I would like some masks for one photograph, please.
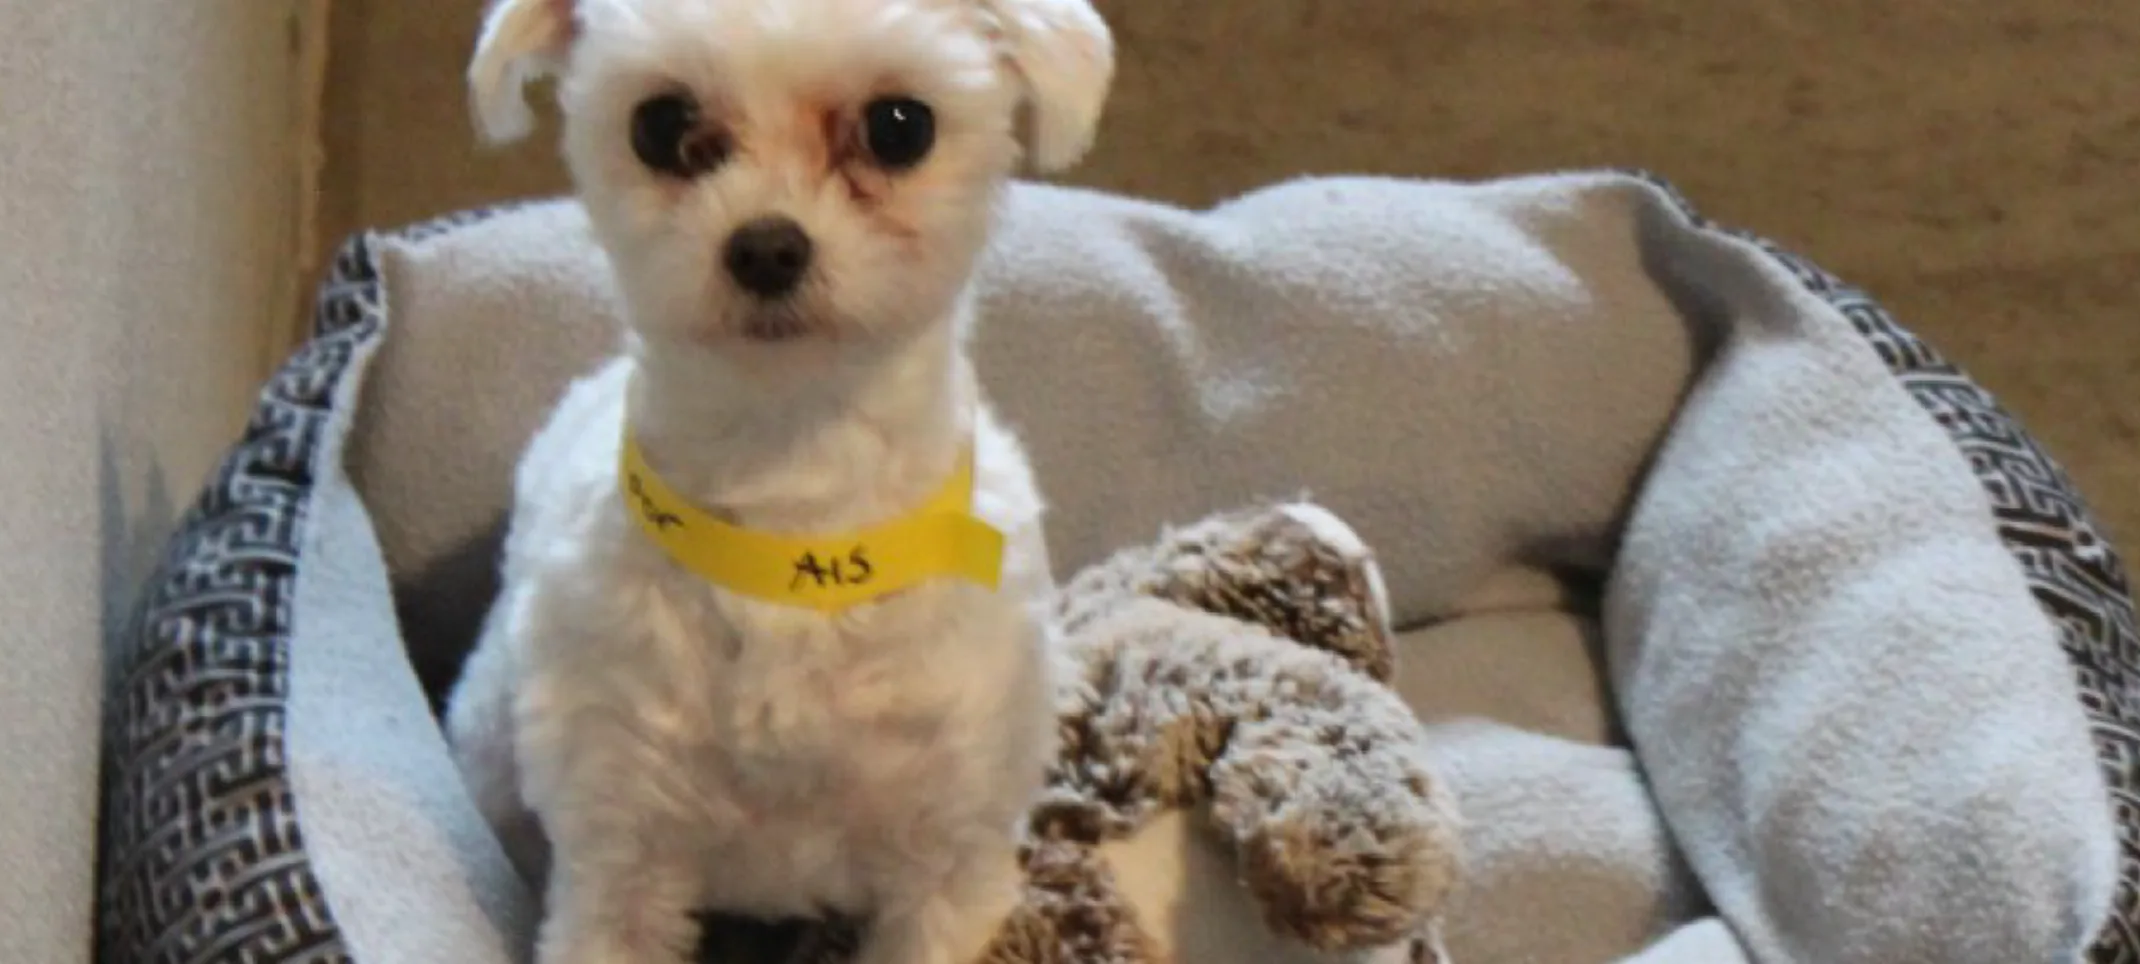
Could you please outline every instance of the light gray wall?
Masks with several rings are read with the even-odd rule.
[[[0,961],[55,964],[88,959],[93,866],[101,634],[127,606],[141,571],[221,449],[234,437],[286,318],[296,269],[302,77],[289,4],[242,0],[76,0],[0,0],[0,324],[0,627],[0,937]]]

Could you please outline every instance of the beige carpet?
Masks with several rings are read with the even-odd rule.
[[[1643,165],[1674,179],[1708,214],[1776,237],[1866,287],[2004,398],[2078,478],[2110,530],[2140,544],[2140,364],[2140,210],[2140,4],[1991,0],[1754,0],[1701,4],[1640,0],[1515,4],[1492,0],[1261,0],[1240,3],[1101,0],[1120,41],[1121,78],[1099,149],[1074,181],[1198,204],[1268,181],[1310,171],[1472,177],[1574,166]],[[562,190],[562,176],[546,142],[499,153],[474,148],[458,79],[480,6],[477,0],[335,0],[323,226],[331,238],[359,226],[397,223],[480,202]]]

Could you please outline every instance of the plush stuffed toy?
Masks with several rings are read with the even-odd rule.
[[[1238,876],[1273,936],[1331,960],[1442,964],[1440,912],[1459,879],[1460,824],[1454,801],[1428,761],[1421,726],[1388,683],[1395,659],[1380,574],[1365,544],[1334,513],[1298,501],[1214,516],[1089,568],[1065,586],[1058,611],[1070,660],[1058,695],[1062,753],[1026,829],[1026,897],[980,964],[1162,964],[1169,955],[1117,886],[1100,848],[1133,835],[1166,809],[1200,813],[1236,858]],[[703,959],[710,964],[841,964],[851,955],[859,928],[854,921],[816,921],[778,925],[715,917],[707,922]]]

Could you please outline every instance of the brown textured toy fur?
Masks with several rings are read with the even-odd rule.
[[[1460,822],[1453,799],[1430,767],[1420,725],[1388,684],[1396,661],[1379,574],[1368,548],[1336,516],[1310,503],[1290,503],[1219,514],[1118,554],[1081,573],[1064,588],[1057,612],[1076,668],[1059,687],[1062,754],[1026,830],[1026,897],[979,964],[1166,964],[1167,956],[1115,886],[1099,845],[1131,836],[1164,809],[1208,812],[1210,827],[1236,854],[1239,876],[1274,934],[1338,956],[1403,945],[1411,962],[1440,964],[1439,915],[1460,876]],[[851,920],[768,924],[712,917],[701,954],[706,964],[843,964],[853,949],[859,925]]]

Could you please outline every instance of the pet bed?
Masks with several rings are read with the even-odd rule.
[[[1423,724],[1422,740],[1465,815],[1463,879],[1442,924],[1450,959],[1471,962],[2001,962],[2140,959],[2140,813],[2132,805],[2140,651],[2123,571],[2062,473],[1993,400],[1857,290],[1767,243],[1705,223],[1663,185],[1637,173],[1592,172],[1463,184],[1339,178],[1279,184],[1202,213],[1045,185],[1017,186],[983,275],[979,362],[1001,412],[1024,433],[1050,500],[1053,549],[1065,573],[1212,511],[1305,491],[1349,521],[1377,551],[1398,629],[1395,687]],[[265,388],[247,430],[174,537],[115,665],[109,704],[99,933],[104,961],[495,961],[524,950],[532,903],[459,788],[426,700],[449,676],[493,587],[490,566],[513,458],[561,387],[614,345],[614,296],[576,208],[546,201],[353,238],[321,294],[316,335]],[[1125,890],[1181,960],[1223,960],[1224,932],[1258,925],[1225,899],[1238,886],[1193,820],[1158,820],[1107,854]]]

